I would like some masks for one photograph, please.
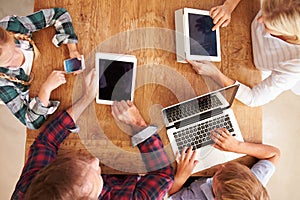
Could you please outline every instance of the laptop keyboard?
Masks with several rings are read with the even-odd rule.
[[[226,128],[229,132],[233,132],[234,130],[230,121],[230,117],[226,114],[213,119],[207,121],[203,123],[195,124],[197,125],[188,128],[182,129],[178,131],[173,133],[176,142],[180,153],[181,153],[183,148],[192,146],[195,148],[193,149],[198,149],[207,145],[212,144],[214,143],[212,139],[210,137],[210,132],[216,128]]]
[[[215,96],[207,96],[192,100],[182,104],[178,105],[166,110],[166,115],[169,122],[173,122],[186,117],[196,114],[200,112],[206,111],[219,106],[222,105],[222,104],[218,97],[214,95]]]

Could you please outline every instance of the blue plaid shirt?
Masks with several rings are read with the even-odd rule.
[[[77,43],[78,39],[74,31],[69,13],[63,8],[54,8],[52,9],[44,9],[27,16],[22,17],[18,16],[7,16],[0,21],[0,26],[11,32],[25,34],[31,36],[32,32],[34,32],[50,26],[55,26],[56,33],[52,41],[57,46],[69,43]],[[37,129],[43,124],[49,114],[52,114],[57,108],[60,102],[56,101],[51,101],[48,107],[43,106],[38,97],[29,98],[29,86],[24,86],[24,85],[12,82],[6,79],[0,78],[0,98],[17,118],[30,129]],[[0,72],[13,76],[25,81],[29,80],[29,76],[25,74],[24,70],[20,68],[16,70],[9,69],[6,67],[0,67]],[[24,41],[20,40],[16,42],[16,46],[26,51],[33,51],[33,47]]]

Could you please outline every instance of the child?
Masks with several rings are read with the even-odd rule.
[[[250,169],[243,165],[236,162],[231,162],[221,165],[212,178],[200,178],[191,184],[188,188],[182,187],[199,161],[195,161],[196,152],[189,148],[186,154],[184,153],[186,149],[183,150],[182,154],[177,156],[177,171],[174,178],[174,183],[168,194],[172,195],[169,199],[173,200],[180,199],[198,200],[202,199],[207,200],[213,199],[222,200],[226,199],[235,200],[246,200],[250,199],[261,200],[265,200],[269,199],[265,186],[275,170],[275,165],[278,161],[280,156],[280,150],[270,145],[242,142],[236,140],[226,129],[222,128],[223,129],[217,129],[211,134],[211,138],[215,143],[214,147],[224,151],[227,151],[246,154],[257,158],[260,160]]]
[[[52,9],[44,9],[25,17],[13,16],[6,17],[0,21],[0,98],[17,118],[30,129],[37,129],[43,124],[49,114],[52,114],[57,108],[60,102],[56,101],[49,101],[51,92],[62,84],[66,83],[65,75],[63,71],[54,71],[50,74],[45,83],[41,85],[38,96],[33,98],[29,98],[29,87],[34,75],[30,73],[32,67],[33,57],[37,57],[39,53],[31,37],[31,33],[50,26],[55,26],[56,32],[52,42],[57,46],[63,44],[67,44],[69,54],[71,58],[80,58],[80,54],[77,49],[77,44],[78,40],[73,28],[69,14],[64,8],[54,8]]]

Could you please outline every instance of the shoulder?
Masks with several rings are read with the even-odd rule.
[[[189,187],[185,187],[183,188],[178,192],[170,196],[169,200],[185,199],[196,200],[201,199],[205,200],[209,199],[213,199],[212,184],[212,178],[201,178],[191,183]]]
[[[267,160],[259,160],[256,164],[255,163],[251,169],[252,172],[262,184],[262,185],[266,186],[267,183],[273,174],[274,174],[275,170],[275,165],[271,162]]]

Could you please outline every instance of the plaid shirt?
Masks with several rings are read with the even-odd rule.
[[[171,165],[168,157],[165,151],[164,151],[162,142],[158,134],[154,134],[149,138],[145,141],[137,145],[142,155],[142,158],[148,171],[147,175],[143,176],[137,176],[132,175],[122,176],[106,175],[102,175],[104,183],[103,189],[98,199],[105,200],[113,199],[122,200],[144,200],[148,199],[155,200],[163,199],[163,198],[170,188],[173,183],[173,169]]]
[[[13,16],[7,16],[0,21],[0,26],[7,30],[12,32],[25,34],[31,36],[31,33],[50,26],[55,26],[56,33],[52,41],[56,46],[69,43],[77,43],[78,41],[72,25],[69,13],[64,8],[54,8],[52,9],[44,9],[25,17]],[[0,78],[0,98],[17,118],[30,129],[37,129],[43,124],[49,114],[52,114],[57,108],[60,102],[56,101],[50,101],[50,105],[47,107],[43,106],[38,97],[30,99],[29,96],[29,87],[21,85],[2,78]],[[25,81],[29,80],[29,76],[25,74],[23,69],[11,70],[7,68],[8,67],[0,67],[0,72],[13,76]],[[26,41],[18,40],[20,41],[16,41],[16,46],[26,51],[33,51],[32,46]]]
[[[104,181],[104,185],[99,199],[119,199],[117,200],[134,199],[140,200],[149,199],[162,199],[173,183],[173,169],[166,153],[163,148],[163,145],[158,135],[154,134],[144,142],[138,144],[145,165],[150,172],[146,175],[141,177],[136,175],[119,176],[109,175],[102,175]],[[76,127],[72,119],[64,110],[63,112],[59,113],[55,119],[46,126],[46,127],[35,140],[35,142],[31,145],[28,158],[26,162],[21,175],[11,199],[15,200],[19,199],[23,199],[26,192],[33,179],[40,170],[51,163],[56,159],[58,149],[60,145],[70,133],[70,131]]]
[[[15,200],[18,199],[24,199],[25,194],[27,190],[33,179],[40,170],[49,164],[53,162],[56,158],[59,147],[66,137],[70,134],[70,130],[75,129],[76,127],[72,119],[67,112],[63,111],[58,114],[45,128],[39,135],[31,146],[29,151],[28,158],[26,162],[19,180],[18,181],[15,190],[12,195],[11,199]]]

